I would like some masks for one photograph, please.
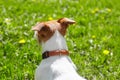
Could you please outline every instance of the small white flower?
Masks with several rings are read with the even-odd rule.
[[[7,25],[11,24],[11,19],[9,18],[5,18],[4,21]]]
[[[91,43],[92,45],[93,42],[92,38],[91,40],[90,38],[89,43]]]

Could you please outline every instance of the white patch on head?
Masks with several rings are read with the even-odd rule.
[[[38,33],[36,30],[34,33],[34,36],[37,40],[39,43],[38,39],[38,35],[37,37]]]
[[[34,33],[34,36],[36,39],[38,34],[36,30]]]
[[[59,32],[59,31],[56,30],[52,37],[44,43],[43,41],[42,44],[42,50],[43,48],[42,52],[55,50],[59,50],[63,49],[68,50],[65,39],[64,38]]]

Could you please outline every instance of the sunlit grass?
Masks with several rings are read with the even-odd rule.
[[[77,66],[79,74],[89,80],[119,80],[120,78],[120,44],[120,9],[119,5],[120,1],[118,0],[99,0],[101,1],[93,0],[95,1],[89,0],[39,0],[5,0],[1,0],[0,3],[0,80],[34,80],[34,73],[36,68],[39,64],[41,60],[41,50],[40,46],[38,46],[36,41],[34,38],[34,33],[35,32],[31,31],[31,27],[35,25],[38,22],[56,19],[64,17],[67,17],[72,19],[76,21],[75,25],[70,26],[67,32],[66,38],[70,53],[72,53],[70,55],[72,59]]]

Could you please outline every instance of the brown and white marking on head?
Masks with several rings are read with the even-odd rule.
[[[66,34],[66,30],[69,25],[69,24],[73,24],[76,22],[72,20],[67,18],[62,18],[58,20],[55,20],[44,22],[37,23],[32,29],[32,30],[36,31],[37,35],[36,35],[41,43],[41,41],[45,42],[54,34],[57,29],[63,36]]]
[[[67,49],[66,41],[65,41],[64,37],[66,33],[66,30],[70,24],[74,24],[76,22],[72,20],[67,18],[62,18],[58,20],[54,20],[45,22],[38,23],[31,29],[34,30],[36,34],[35,34],[39,42],[42,43],[43,51],[43,52],[45,51],[49,51],[59,49]]]

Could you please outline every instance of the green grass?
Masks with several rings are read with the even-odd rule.
[[[78,69],[78,73],[82,76],[89,80],[119,80],[120,78],[120,9],[119,5],[120,1],[118,0],[39,0],[0,0],[0,80],[34,80],[34,73],[36,68],[39,64],[41,60],[41,50],[33,36],[35,32],[31,31],[31,27],[35,25],[38,21],[45,21],[49,19],[50,18],[57,19],[62,17],[66,17],[71,18],[76,21],[76,24],[69,27],[66,37],[69,50],[71,54],[70,55],[72,59],[76,65]],[[23,39],[24,41],[25,39],[25,43],[21,44],[18,42]]]

